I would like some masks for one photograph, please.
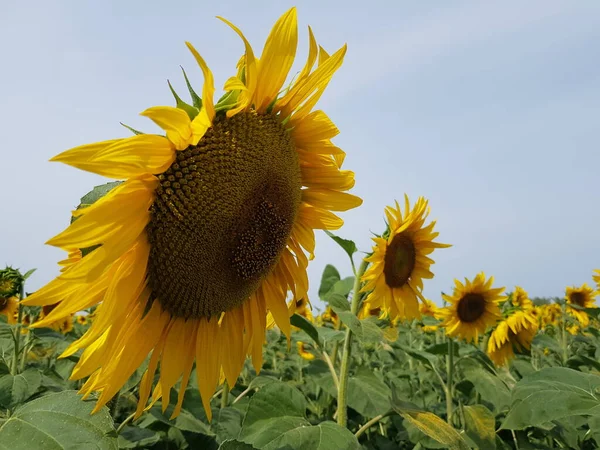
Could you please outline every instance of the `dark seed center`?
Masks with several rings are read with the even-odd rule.
[[[384,260],[384,273],[386,284],[390,287],[396,288],[404,286],[408,281],[414,269],[416,262],[416,249],[411,239],[407,236],[402,234],[397,234],[387,248]]]
[[[572,293],[571,294],[570,299],[572,303],[582,307],[584,307],[586,298],[584,294],[580,292],[574,292]]]
[[[189,318],[211,317],[240,305],[257,289],[261,282],[277,262],[291,232],[301,198],[301,174],[296,151],[290,136],[275,117],[250,113],[240,113],[229,119],[218,117],[213,125],[196,146],[177,152],[176,160],[168,170],[159,176],[160,181],[147,230],[151,251],[148,265],[149,283],[153,296],[174,316]]]
[[[485,298],[481,294],[473,293],[468,293],[459,300],[457,308],[457,313],[461,322],[469,323],[474,322],[480,318],[484,314],[486,305]]]

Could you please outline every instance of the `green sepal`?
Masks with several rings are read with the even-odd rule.
[[[2,289],[0,292],[0,297],[6,298],[18,295],[20,292],[21,288],[24,278],[20,271],[9,266],[6,266],[6,268],[0,271],[0,288]]]
[[[215,106],[215,112],[226,111],[232,109],[236,106],[239,96],[239,91],[230,91],[223,95],[219,100]]]
[[[186,83],[188,89],[191,97],[193,101],[193,106],[197,108],[199,110],[201,110],[202,106],[202,100],[196,93],[192,87],[190,83],[186,73],[184,69],[180,66],[182,70]]]
[[[188,115],[191,121],[198,115],[199,111],[196,107],[190,105],[182,100],[175,91],[171,84],[169,80],[167,80],[170,89],[176,101],[177,108],[184,110]]]
[[[122,126],[126,128],[136,135],[141,135],[146,134],[133,128],[121,122],[119,122]]]

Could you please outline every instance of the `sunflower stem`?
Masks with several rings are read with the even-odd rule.
[[[392,410],[390,410],[385,413],[379,415],[373,418],[367,422],[355,433],[355,437],[358,438],[367,430],[373,425],[377,423],[384,418],[385,418],[393,414],[395,412]]]
[[[352,331],[347,327],[343,350],[340,372],[338,392],[337,418],[337,422],[340,426],[347,427],[347,389],[348,385],[352,343]],[[368,265],[367,261],[363,259],[354,280],[353,294],[351,306],[351,313],[356,316],[359,310],[361,297],[360,291],[361,283],[361,277],[365,271]]]
[[[453,404],[453,377],[454,361],[453,346],[453,342],[452,338],[448,337],[448,345],[447,368],[447,380],[445,388],[446,399],[447,419],[447,423],[452,426]]]
[[[226,407],[227,407],[228,403],[229,391],[229,387],[227,381],[225,380],[223,384],[223,390],[221,395],[221,399],[220,408],[222,409]]]
[[[11,371],[13,375],[17,375],[19,367],[18,365],[19,361],[19,357],[21,337],[21,331],[23,315],[23,307],[21,302],[25,297],[25,281],[21,279],[20,290],[20,299],[18,307],[17,323],[14,332],[14,351],[12,364]]]
[[[562,318],[560,326],[561,332],[561,339],[562,359],[562,363],[565,367],[568,359],[568,340],[566,328],[566,314],[564,305],[561,307],[562,311]]]

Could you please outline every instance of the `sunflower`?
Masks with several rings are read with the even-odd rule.
[[[16,324],[17,321],[19,302],[17,297],[11,296],[13,297],[0,297],[0,314],[6,315],[8,324]]]
[[[297,341],[297,350],[299,355],[304,359],[310,361],[315,359],[315,355],[311,352],[308,350],[307,346],[304,342],[300,341]]]
[[[317,321],[320,326],[321,326],[326,323],[330,323],[335,327],[337,326],[339,322],[339,318],[337,314],[332,310],[330,306],[327,306],[324,312],[319,316]]]
[[[488,342],[487,353],[491,360],[498,366],[505,366],[515,355],[514,350],[521,352],[531,349],[531,343],[538,329],[538,319],[527,311],[516,311],[500,322],[491,334]]]
[[[53,321],[44,320],[51,314],[51,312],[59,305],[60,301],[56,303],[42,306],[42,309],[39,316],[38,320],[31,325],[34,327],[39,327],[43,326],[65,334],[73,330],[73,322],[74,314],[70,314],[57,320]],[[43,325],[38,324],[43,321]]]
[[[77,315],[76,318],[77,323],[78,323],[81,325],[87,325],[88,323],[88,321],[87,316],[83,315]]]
[[[428,299],[424,299],[422,303],[419,306],[419,310],[421,315],[437,318],[439,314],[439,309],[437,305],[435,303]]]
[[[295,302],[295,313],[305,318],[312,323],[314,323],[314,317],[309,306],[308,302],[306,297],[303,297]]]
[[[468,341],[477,341],[480,334],[484,334],[487,328],[494,325],[501,316],[498,304],[507,298],[501,295],[505,288],[492,288],[494,278],[490,277],[486,282],[485,273],[481,272],[471,281],[465,278],[465,285],[456,279],[452,297],[443,293],[443,297],[450,305],[440,310],[440,316],[443,320],[442,326],[446,328],[446,334],[451,337],[457,336]]]
[[[589,322],[589,315],[584,311],[574,308],[569,305],[575,305],[582,308],[592,308],[596,307],[595,302],[595,298],[598,293],[585,283],[579,287],[566,287],[566,294],[565,298],[567,303],[567,312],[577,319],[580,323],[582,328],[588,327]]]
[[[522,287],[516,285],[514,292],[512,293],[511,300],[513,306],[521,308],[524,310],[532,310],[534,306],[532,301],[529,299],[528,294]]]
[[[557,326],[561,323],[562,317],[562,310],[560,305],[556,303],[552,303],[550,304],[545,304],[540,307],[541,323],[545,326],[551,325],[552,326]]]
[[[375,243],[372,255],[365,259],[371,264],[362,277],[364,284],[360,292],[369,292],[365,300],[374,308],[378,307],[391,318],[399,318],[411,319],[420,317],[418,299],[425,300],[421,292],[423,288],[423,279],[434,278],[430,268],[434,261],[427,256],[437,248],[445,248],[451,245],[434,242],[439,233],[434,232],[435,221],[425,225],[429,212],[428,201],[420,196],[411,211],[408,196],[405,195],[404,215],[397,201],[395,208],[390,206],[386,207],[387,229],[383,236],[372,238]]]
[[[423,325],[421,328],[421,330],[425,333],[435,333],[439,328],[439,326],[435,325]]]
[[[168,406],[171,389],[181,380],[177,402],[172,417],[179,415],[194,361],[203,407],[211,420],[210,400],[223,375],[232,388],[249,354],[258,373],[262,364],[267,312],[271,313],[280,329],[289,337],[290,327],[287,292],[297,299],[307,296],[308,282],[306,269],[315,247],[314,229],[338,229],[344,222],[331,211],[343,211],[359,206],[363,201],[345,192],[354,186],[354,173],[340,169],[344,153],[330,141],[339,131],[323,110],[312,110],[345,57],[346,45],[330,55],[318,46],[309,27],[309,60],[286,89],[282,89],[295,58],[297,43],[296,8],[292,8],[275,23],[259,59],[238,27],[223,19],[243,41],[245,50],[236,74],[225,82],[225,95],[215,104],[213,75],[202,57],[190,43],[186,43],[204,75],[202,99],[189,87],[195,105],[189,105],[176,96],[178,107],[156,106],[141,113],[162,128],[167,135],[143,134],[76,147],[51,159],[123,182],[93,204],[72,212],[77,220],[48,243],[68,251],[85,248],[84,257],[70,265],[61,275],[24,301],[29,305],[59,305],[36,326],[43,326],[100,303],[91,327],[61,355],[65,357],[84,350],[71,378],[89,377],[80,391],[86,395],[100,390],[95,412],[111,399],[149,354],[151,359],[140,383],[137,417],[144,411],[152,391],[152,404],[161,397],[163,412]],[[160,379],[153,389],[155,374],[160,363]]]
[[[381,309],[382,308],[378,307],[373,308],[370,304],[365,302],[362,306],[359,312],[357,317],[360,319],[364,319],[368,317],[378,317],[378,319],[381,315]]]
[[[597,286],[597,288],[600,292],[600,269],[596,269],[598,270],[594,270],[594,272],[593,279]]]

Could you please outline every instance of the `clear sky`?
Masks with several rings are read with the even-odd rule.
[[[436,277],[425,284],[425,295],[438,302],[440,290],[449,290],[455,277],[472,277],[480,270],[495,276],[498,284],[511,288],[520,284],[533,296],[561,296],[566,285],[591,282],[592,269],[600,268],[598,173],[600,165],[600,65],[597,46],[600,41],[600,4],[597,0],[559,1],[547,0],[487,2],[469,1],[307,1],[298,4],[300,37],[297,68],[303,64],[307,53],[307,24],[312,26],[318,42],[331,52],[347,42],[347,58],[319,104],[342,130],[335,142],[347,152],[345,168],[356,172],[355,193],[365,199],[362,207],[343,215],[346,223],[338,234],[355,240],[362,251],[370,249],[370,231],[382,232],[384,206],[408,193],[411,199],[426,195],[442,241],[454,246],[434,253]],[[0,191],[2,200],[0,228],[0,262],[26,269],[38,267],[27,290],[35,290],[57,274],[62,252],[43,244],[69,223],[69,212],[91,187],[109,180],[46,160],[72,146],[129,135],[119,121],[150,132],[158,130],[138,113],[150,106],[173,103],[165,81],[169,78],[181,94],[186,93],[179,66],[183,65],[200,92],[203,76],[183,43],[189,39],[211,65],[218,88],[232,75],[244,47],[238,37],[214,16],[223,15],[241,28],[259,54],[272,23],[293,3],[286,1],[75,1],[0,1],[0,119],[2,130]],[[321,232],[317,233],[317,255],[309,269],[313,301],[324,265],[333,262],[345,276],[351,273],[344,253]]]

